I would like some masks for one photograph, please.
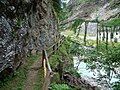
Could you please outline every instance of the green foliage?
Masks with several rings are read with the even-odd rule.
[[[28,58],[29,60],[34,61],[39,60],[40,56],[41,55],[30,55]]]
[[[22,20],[21,19],[17,19],[16,27],[19,27],[19,29],[22,24]]]
[[[95,43],[95,42],[90,41],[90,43],[93,43],[89,46],[91,46],[89,50],[89,47],[83,48],[85,47],[81,44],[78,44],[75,40],[71,45],[70,49],[71,53],[76,54],[77,56],[77,54],[85,57],[84,60],[87,64],[88,68],[93,69],[100,68],[104,69],[106,73],[109,78],[111,77],[110,74],[110,72],[114,72],[115,68],[118,68],[120,65],[120,43],[118,43],[114,44],[114,46],[111,44],[110,43],[107,45],[108,49],[106,49],[106,44],[105,42],[101,42],[98,46],[99,47],[94,47],[93,49],[91,45]],[[99,68],[97,64],[97,63],[99,63]],[[117,76],[117,73],[116,74]]]
[[[52,0],[53,4],[52,3],[54,14],[55,12],[56,17],[58,20],[60,22],[68,18],[69,14],[67,8],[65,7],[65,3],[64,3],[60,0]],[[63,6],[63,7],[62,8],[62,6]],[[67,14],[66,15],[66,13],[67,13]]]
[[[108,21],[102,25],[109,26],[119,26],[120,24],[120,18],[117,18],[113,19],[109,21]]]
[[[5,81],[0,84],[0,90],[22,90],[24,85],[24,81],[26,80],[26,75],[27,71],[25,67],[25,69],[23,68],[21,68],[17,71],[16,72],[14,76],[14,77],[7,78]]]
[[[68,55],[67,51],[65,50],[67,50],[65,46],[66,45],[62,45],[59,50],[60,50],[61,53],[65,55]]]
[[[84,53],[82,53],[86,58],[87,63],[89,63],[89,67],[92,69],[93,68],[94,70],[96,66],[94,62],[100,62],[101,63],[101,67],[104,68],[104,69],[106,72],[114,70],[115,69],[109,69],[111,68],[115,68],[120,66],[120,55],[119,57],[120,53],[120,45],[119,44],[114,47],[112,45],[108,45],[108,50],[104,49],[106,48],[106,44],[105,43],[101,43],[100,45],[99,43],[98,50],[96,49],[98,48],[96,48],[92,50],[84,50]]]
[[[65,72],[69,72],[72,76],[79,77],[77,78],[81,77],[80,73],[76,72],[78,71],[72,66],[74,65],[69,65],[69,66],[65,68]]]
[[[114,90],[119,90],[120,88],[120,82],[116,82],[112,85],[113,89]]]
[[[56,68],[59,63],[60,58],[61,58],[58,54],[57,52],[56,54],[55,54],[51,56],[49,61],[50,61],[51,68],[54,69]]]
[[[69,14],[68,10],[65,8],[64,8],[59,12],[58,17],[60,21],[63,21],[68,18]],[[66,13],[67,13],[67,14],[66,15]]]
[[[70,53],[74,54],[78,53],[76,54],[80,54],[80,51],[79,46],[81,46],[77,43],[72,43],[70,49]]]
[[[76,31],[78,28],[83,22],[83,20],[81,19],[76,19],[75,21],[74,19],[73,25],[72,23],[71,30],[73,30],[75,34],[76,32]]]
[[[86,45],[87,46],[96,46],[96,41],[94,40],[87,40]]]
[[[53,84],[55,83],[51,84],[51,90],[73,90],[66,84]]]
[[[60,10],[62,10],[61,7],[61,0],[52,0],[54,9],[55,9],[55,11],[59,13]]]
[[[104,43],[102,43],[98,45],[98,51],[97,49],[97,48],[96,48],[92,50],[85,50],[85,53],[82,54],[86,57],[85,61],[87,62],[88,66],[88,68],[93,69],[99,68],[100,69],[100,68],[105,70],[106,73],[108,78],[112,77],[111,76],[110,72],[114,72],[115,70],[115,68],[119,68],[120,64],[120,44],[116,44],[114,47],[110,44],[108,45],[108,49],[106,49],[106,43],[102,42]],[[99,63],[99,67],[98,67],[97,63],[94,62],[98,62]],[[117,72],[116,75],[118,74]],[[119,76],[118,77],[119,79]]]
[[[59,50],[60,50],[60,52],[66,56],[70,56],[67,54],[69,54],[69,50],[70,46],[69,37],[68,38],[67,37],[61,46]]]
[[[69,72],[72,76],[79,77],[81,76],[79,75],[81,74],[77,73],[77,69],[76,71],[73,64],[73,57],[72,56],[69,49],[70,49],[71,45],[70,37],[67,37],[64,41],[62,45],[60,46],[58,52],[57,50],[56,54],[52,55],[52,58],[51,56],[49,62],[50,60],[50,64],[52,68],[52,69],[56,69],[57,66],[58,68],[59,61],[63,60],[65,62],[61,68],[63,68],[63,74],[65,72]],[[57,74],[55,74],[55,78],[54,76],[52,80],[53,83],[51,85],[50,90],[77,90],[75,89],[74,89],[65,84],[57,84],[55,83],[60,83],[61,81],[60,80],[60,76],[57,72]],[[63,80],[62,83],[64,83]],[[72,59],[70,58],[72,57]]]
[[[59,63],[59,61],[61,61],[63,59],[62,56],[66,56],[68,60],[69,54],[69,50],[70,44],[68,40],[69,39],[65,39],[63,43],[59,48],[59,49],[55,54],[51,56],[49,62],[50,60],[50,64],[53,69],[55,69]]]
[[[51,80],[51,83],[60,83],[61,81],[60,80],[60,76],[58,72],[55,72],[54,75]]]
[[[105,49],[106,45],[105,43],[101,43],[98,47],[99,48],[99,52],[98,53],[99,57],[101,57],[101,59],[102,59],[104,64],[107,64],[113,67],[113,66],[116,67],[120,66],[120,44],[117,44],[113,47],[110,43],[108,46],[108,50]]]

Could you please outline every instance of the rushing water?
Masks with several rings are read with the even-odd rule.
[[[87,67],[87,63],[84,62],[79,60],[78,57],[73,57],[74,61],[74,67],[77,68],[78,73],[80,73],[81,77],[82,77],[92,85],[95,86],[100,87],[101,90],[112,90],[111,83],[113,83],[119,81],[119,79],[114,77],[116,76],[112,71],[111,74],[111,80],[110,80],[107,78],[100,78],[100,76],[105,76],[106,74],[105,70],[103,69],[97,69],[97,68],[93,70],[92,70]],[[99,79],[101,80],[98,80]]]

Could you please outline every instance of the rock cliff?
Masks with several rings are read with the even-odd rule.
[[[88,20],[96,20],[94,19],[98,18],[100,22],[102,20],[107,20],[114,16],[115,18],[116,16],[119,17],[120,15],[120,1],[118,0],[70,0],[68,4],[67,5],[68,10],[69,8],[70,13],[69,18],[63,21],[63,23],[67,23],[79,18],[81,19]]]
[[[0,72],[7,68],[11,68],[13,71],[20,63],[20,62],[24,61],[25,57],[29,54],[28,53],[41,51],[44,47],[48,47],[54,43],[58,38],[59,32],[58,33],[57,19],[55,15],[55,12],[52,5],[52,0],[0,0]]]

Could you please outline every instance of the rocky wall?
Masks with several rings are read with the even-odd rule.
[[[11,68],[14,70],[20,63],[21,62],[25,60],[25,57],[33,51],[41,51],[44,47],[48,47],[54,43],[56,40],[57,42],[57,37],[59,33],[57,29],[57,20],[53,9],[51,0],[0,0],[0,72],[4,70],[6,68]]]

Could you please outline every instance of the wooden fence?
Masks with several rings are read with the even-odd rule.
[[[53,75],[53,72],[50,65],[49,61],[49,57],[57,51],[58,49],[62,44],[64,40],[64,37],[61,37],[61,38],[48,48],[44,48],[42,51],[42,65],[44,68],[44,81],[43,85],[42,90],[48,90],[49,84],[50,84],[50,80]]]
[[[96,38],[97,44],[97,45],[100,44],[101,41],[104,41],[106,44],[106,49],[108,49],[108,48],[107,45],[108,47],[108,42],[112,43],[113,45],[113,42],[117,43],[118,41],[118,39],[120,39],[120,25],[116,26],[112,25],[114,26],[112,26],[98,25],[97,36],[97,40]],[[117,36],[118,34],[119,38],[116,38],[116,34]]]

